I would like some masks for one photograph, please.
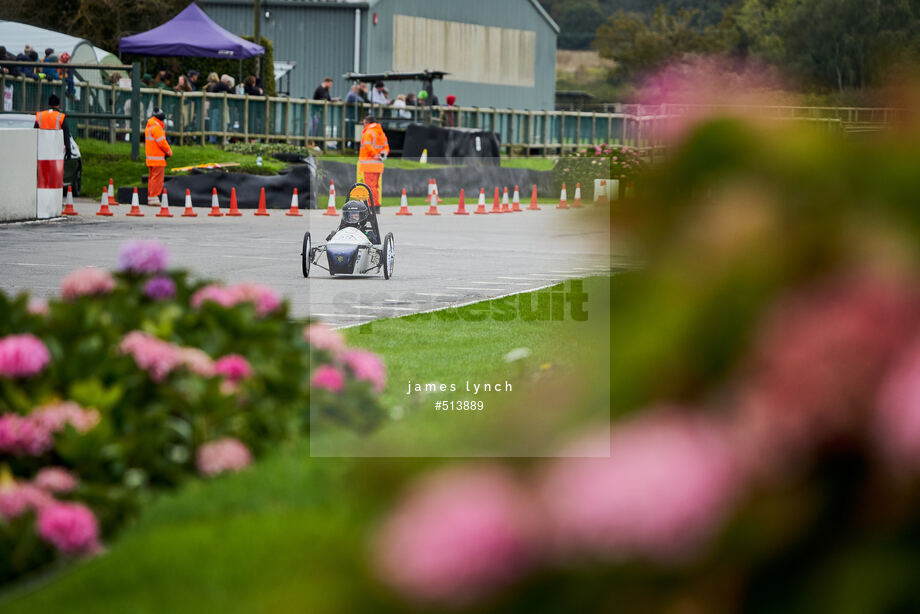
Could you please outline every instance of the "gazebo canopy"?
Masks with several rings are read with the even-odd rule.
[[[245,59],[265,54],[264,47],[245,40],[223,29],[207,16],[196,4],[192,3],[175,17],[167,22],[146,32],[122,38],[119,42],[119,52],[154,56],[181,56],[232,59]]]

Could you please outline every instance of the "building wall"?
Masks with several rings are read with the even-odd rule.
[[[291,96],[297,98],[310,98],[324,76],[331,76],[334,80],[332,96],[344,98],[350,84],[342,79],[342,74],[354,70],[354,5],[339,9],[336,5],[319,6],[315,3],[282,1],[273,2],[262,0],[261,35],[273,41],[275,61],[295,61],[297,65],[291,74]],[[205,0],[198,5],[220,26],[237,35],[251,35],[253,31],[253,7],[251,2],[238,2],[234,0]],[[361,8],[362,20],[367,20],[367,10]],[[271,18],[267,20],[263,17],[265,10],[271,11]],[[283,85],[287,89],[287,76]]]

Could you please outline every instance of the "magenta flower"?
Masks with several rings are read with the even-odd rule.
[[[319,350],[326,351],[336,356],[344,352],[346,347],[345,341],[341,334],[327,325],[320,323],[312,323],[304,328],[304,338],[314,349]]]
[[[61,280],[61,296],[67,300],[73,300],[83,296],[95,296],[107,294],[115,288],[115,281],[107,271],[93,267],[87,267],[70,273]]]
[[[374,353],[364,350],[352,350],[345,353],[344,357],[344,361],[354,374],[357,379],[370,382],[378,393],[383,391],[385,387],[386,373],[385,367],[380,357]]]
[[[7,521],[12,520],[29,511],[39,511],[54,502],[53,498],[46,492],[30,484],[14,482],[0,486],[0,516]]]
[[[472,469],[450,469],[427,476],[394,511],[380,529],[375,545],[375,566],[380,576],[389,584],[409,597],[420,601],[447,606],[463,606],[514,581],[529,569],[537,557],[535,545],[538,526],[533,514],[534,504],[518,486],[512,477],[498,467]]]
[[[247,447],[237,439],[229,437],[203,444],[197,449],[196,462],[199,473],[208,477],[227,472],[237,472],[249,466],[252,461],[251,453]]]
[[[344,387],[344,374],[336,367],[329,365],[321,365],[315,371],[311,379],[311,387],[318,389],[324,389],[336,393],[341,392]]]
[[[87,506],[79,503],[70,503],[54,502],[39,510],[36,526],[36,530],[40,537],[63,553],[70,555],[92,554],[100,549],[98,524],[95,515]]]
[[[136,274],[154,274],[163,272],[166,268],[168,256],[167,247],[158,240],[143,240],[141,241],[129,241],[122,245],[118,255],[119,270]]]
[[[171,278],[165,277],[155,277],[147,281],[144,287],[144,294],[149,298],[156,301],[172,299],[175,296],[176,288],[175,284]]]
[[[76,476],[65,468],[59,467],[45,467],[38,472],[34,477],[32,482],[35,487],[50,493],[68,493],[74,490],[78,484],[78,480]]]
[[[10,413],[0,415],[0,452],[18,456],[28,456],[37,457],[49,451],[53,446],[52,428],[34,419],[30,416],[25,417]]]
[[[250,377],[254,372],[249,362],[242,356],[238,354],[231,354],[218,359],[215,364],[214,369],[216,374],[222,375],[230,381],[236,383],[243,379]]]
[[[0,339],[0,377],[13,378],[21,378],[35,375],[42,371],[50,361],[51,356],[45,344],[33,334],[8,335]]]
[[[884,380],[874,405],[873,421],[871,425],[876,442],[884,457],[896,472],[913,473],[920,469],[920,341],[915,339]]]
[[[726,434],[704,420],[676,412],[660,411],[640,416],[614,428],[610,443],[610,456],[602,458],[562,458],[552,463],[541,482],[542,500],[552,520],[552,534],[560,551],[589,553],[613,561],[634,557],[666,563],[682,561],[696,554],[722,525],[739,493],[740,480],[735,468],[735,459]]]

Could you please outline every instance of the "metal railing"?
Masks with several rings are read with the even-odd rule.
[[[361,119],[371,112],[387,127],[400,128],[417,122],[497,132],[504,156],[542,156],[567,154],[589,145],[614,144],[634,147],[653,157],[664,148],[676,122],[700,109],[691,105],[664,105],[653,107],[618,105],[615,112],[544,111],[475,107],[404,107],[206,92],[176,92],[164,89],[138,88],[136,95],[136,109],[132,109],[132,91],[118,86],[79,83],[79,100],[67,100],[64,109],[107,115],[103,118],[79,115],[78,136],[128,141],[134,132],[127,117],[138,111],[142,117],[148,117],[156,106],[168,113],[167,133],[177,144],[245,142],[284,143],[304,147],[314,146],[324,152],[350,150],[360,138]],[[849,124],[886,123],[902,112],[897,109],[778,107],[756,107],[761,114],[780,119],[808,121],[834,132]],[[60,82],[47,83],[25,78],[0,77],[0,90],[13,86],[13,104],[21,113],[39,110],[43,88],[60,87]]]

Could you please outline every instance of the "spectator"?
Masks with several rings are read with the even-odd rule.
[[[59,59],[55,54],[53,48],[46,48],[44,57],[42,61],[44,63],[58,63]],[[58,80],[60,77],[57,69],[50,67],[48,68],[43,68],[42,72],[47,80]]]
[[[157,89],[171,89],[171,74],[165,69],[160,69],[155,78],[153,82],[153,87]]]
[[[249,75],[244,81],[244,94],[252,96],[263,96],[264,92],[262,88],[257,85],[256,77],[253,75]]]
[[[331,88],[334,82],[331,77],[324,77],[320,85],[315,90],[312,97],[313,100],[319,100],[332,101],[333,99],[331,95]]]
[[[363,102],[364,100],[361,96],[359,92],[359,84],[356,83],[351,86],[347,95],[346,94],[345,103],[350,104]]]
[[[358,88],[358,93],[362,100],[362,102],[369,102],[370,100],[368,93],[368,84],[365,82],[360,82]]]
[[[231,76],[227,74],[223,74],[220,78],[220,83],[226,88],[219,91],[225,91],[228,93],[234,93],[235,83],[235,79]]]
[[[203,90],[210,93],[215,92],[219,85],[220,84],[218,76],[216,72],[210,72],[207,78],[207,82]]]
[[[66,84],[66,96],[71,99],[75,98],[74,72],[70,69],[61,69],[61,78]],[[60,63],[69,63],[71,57],[69,53],[65,52],[60,55]]]
[[[152,87],[152,82],[153,78],[151,74],[149,73],[144,73],[141,80],[143,84],[143,86],[148,88]]]
[[[198,83],[199,77],[199,72],[195,70],[189,70],[187,73],[187,81],[192,91],[197,91],[199,87]]]
[[[33,59],[33,55],[34,51],[31,46],[27,44],[24,48],[23,52],[15,56],[15,60],[27,62],[37,60],[37,53]],[[30,78],[35,78],[35,68],[30,66],[21,67],[20,71],[23,76]]]
[[[406,109],[407,104],[405,95],[399,94],[393,104],[394,107],[397,107],[397,117],[404,119],[411,119],[412,115],[411,112]]]
[[[193,91],[185,75],[179,75],[177,80],[177,84],[174,86],[173,90],[177,92],[189,92]]]
[[[405,103],[407,107],[410,106],[417,106],[417,103],[415,94],[410,92],[410,93],[406,95],[405,99]]]
[[[389,101],[384,93],[384,85],[382,81],[378,81],[374,84],[374,88],[371,92],[370,97],[370,103],[377,105],[388,105]]]
[[[0,73],[7,74],[14,76],[18,76],[19,72],[15,66],[5,66],[0,63]],[[11,54],[9,54],[4,46],[0,46],[0,62],[6,60],[11,61],[15,61],[16,57]]]
[[[48,109],[40,112],[36,113],[36,119],[34,123],[34,128],[42,130],[62,130],[64,143],[65,159],[69,159],[72,157],[71,144],[71,137],[68,126],[65,120],[66,116],[60,111],[60,100],[57,95],[51,94],[48,100]]]
[[[118,85],[122,77],[121,73],[116,71],[108,77],[108,81],[110,85]]]
[[[444,125],[450,127],[455,127],[457,124],[457,111],[455,103],[456,99],[456,95],[448,95],[446,98],[447,108],[444,114]]]

